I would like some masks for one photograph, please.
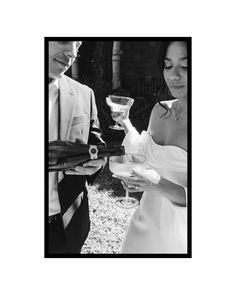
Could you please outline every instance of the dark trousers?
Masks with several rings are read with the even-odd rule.
[[[49,254],[69,253],[69,250],[67,244],[62,218],[60,214],[58,214],[55,220],[48,224],[48,250]]]
[[[82,201],[80,206],[75,213],[71,220],[66,229],[64,229],[62,218],[60,213],[55,220],[48,224],[48,254],[79,254],[86,239],[88,235],[90,227],[89,213],[88,204],[88,199],[86,194]]]

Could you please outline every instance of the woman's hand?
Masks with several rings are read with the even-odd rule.
[[[116,108],[110,107],[111,111],[111,115],[113,120],[118,122],[118,123],[122,125],[124,120],[130,119],[129,118],[129,113],[132,106],[134,102],[134,99],[130,99],[127,105],[122,105],[122,110],[120,111],[119,112],[117,107],[114,107]]]
[[[132,176],[128,177],[125,177],[117,175],[113,175],[113,177],[120,179],[122,182],[123,187],[130,192],[138,192],[156,189],[158,188],[158,184],[161,178],[159,174],[153,169],[150,168],[136,169],[135,168],[130,172]]]

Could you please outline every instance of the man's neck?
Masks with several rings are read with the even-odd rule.
[[[63,76],[61,75],[57,77],[53,77],[49,76],[48,78],[50,84],[51,83],[55,81],[57,81]]]
[[[53,86],[57,88],[58,90],[59,88],[59,80],[54,78],[52,80],[52,77],[50,81],[52,82],[49,82],[49,87],[52,87]]]

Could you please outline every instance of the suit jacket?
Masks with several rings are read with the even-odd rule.
[[[101,137],[101,132],[97,115],[97,108],[93,91],[88,87],[64,75],[59,80],[60,102],[60,119],[61,123],[60,132],[60,139],[63,140],[75,141],[77,139],[85,143],[98,145],[99,144],[105,144]],[[65,229],[66,236],[69,248],[72,253],[79,253],[82,246],[88,234],[90,225],[88,208],[86,182],[92,183],[97,174],[89,177],[87,176],[72,176],[59,172],[59,177],[58,190],[62,216],[72,206],[79,195],[83,194],[83,200],[80,207],[76,211],[69,223]]]

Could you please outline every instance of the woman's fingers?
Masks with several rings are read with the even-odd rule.
[[[144,181],[140,179],[133,177],[125,177],[114,174],[112,176],[115,178],[119,179],[131,185],[140,185],[144,184]]]
[[[140,191],[141,187],[142,186],[136,185],[131,185],[131,184],[129,185],[126,183],[122,181],[121,182],[124,189],[130,192],[136,192]]]
[[[139,170],[138,170],[134,168],[134,169],[130,171],[130,174],[135,177],[139,179],[143,179],[144,178],[143,175],[145,171],[145,169],[141,169],[141,171],[139,167]]]

